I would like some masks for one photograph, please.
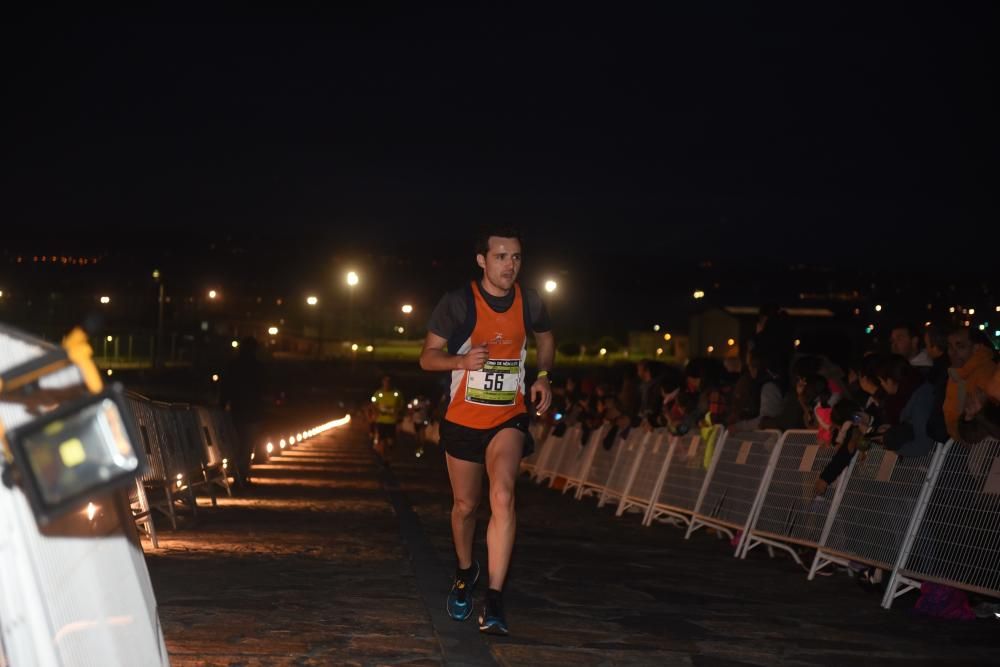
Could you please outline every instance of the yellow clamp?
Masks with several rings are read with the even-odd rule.
[[[103,383],[99,372],[92,359],[93,353],[92,348],[89,343],[86,334],[81,328],[76,327],[62,340],[62,345],[66,352],[69,359],[79,370],[85,384],[90,392],[95,394],[100,392],[103,388]]]

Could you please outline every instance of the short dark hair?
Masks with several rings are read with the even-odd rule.
[[[933,346],[942,351],[946,352],[948,348],[947,333],[946,329],[942,326],[931,324],[924,329],[927,336],[929,345]]]
[[[481,227],[476,237],[474,250],[476,254],[485,256],[489,250],[489,239],[492,237],[509,238],[514,238],[522,242],[520,231],[512,226],[502,225],[497,224]]]

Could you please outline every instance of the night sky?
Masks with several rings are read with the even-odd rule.
[[[368,2],[364,9],[254,8],[237,3],[211,10],[78,15],[56,13],[9,17],[2,34],[5,66],[4,233],[7,239],[69,237],[135,244],[137,230],[246,233],[252,225],[277,244],[344,244],[399,252],[464,251],[478,221],[510,221],[527,230],[537,249],[578,258],[615,254],[835,262],[865,256],[885,264],[983,261],[996,247],[997,85],[996,17],[986,4],[855,6],[750,7],[748,3],[660,3],[660,8],[604,5],[556,10],[480,3],[460,9],[402,11]]]

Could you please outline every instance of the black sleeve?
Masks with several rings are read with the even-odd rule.
[[[531,329],[537,333],[545,333],[552,330],[551,322],[546,308],[544,302],[536,290],[532,289],[524,289],[524,296],[527,303]]]
[[[829,484],[832,484],[849,465],[854,454],[850,451],[845,443],[836,452],[822,472],[819,477]]]
[[[466,316],[466,299],[462,288],[445,294],[433,310],[427,325],[428,331],[446,339],[450,338],[457,328],[463,324]]]

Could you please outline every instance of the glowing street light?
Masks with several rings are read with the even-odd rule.
[[[404,304],[401,308],[401,312],[408,315],[412,313],[413,311],[413,306],[410,304]]]
[[[547,292],[551,293],[557,290],[558,285],[555,280],[550,279],[545,281],[544,287]]]
[[[346,281],[349,286],[353,287],[359,284],[360,280],[358,274],[354,271],[349,271],[346,275]]]
[[[217,298],[218,297],[218,293],[216,290],[212,289],[208,291],[208,297],[213,300]]]
[[[365,351],[370,353],[374,351],[374,347],[371,345],[367,345],[365,349],[367,350]]]
[[[101,296],[100,299],[100,303],[105,305],[110,303],[110,297],[108,296]]]
[[[653,331],[655,332],[659,332],[661,328],[659,324],[655,324],[653,327]]]
[[[239,346],[239,341],[237,340],[232,340],[231,342],[231,346],[233,349],[237,349]]]
[[[310,306],[316,306],[318,303],[318,298],[315,296],[308,296],[306,300],[306,303]]]
[[[664,333],[663,337],[664,341],[669,341],[672,339],[672,335],[669,333]]]
[[[278,334],[279,330],[277,326],[273,326],[268,328],[268,334],[273,336]]]
[[[705,294],[705,292],[701,290],[695,290],[693,294],[693,298],[695,299],[699,299],[704,298]]]
[[[880,312],[882,311],[882,307],[881,304],[876,304],[875,306],[875,310],[876,312]]]
[[[359,348],[358,344],[355,343],[351,345],[351,348],[352,352],[357,352],[357,351]]]

